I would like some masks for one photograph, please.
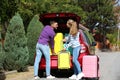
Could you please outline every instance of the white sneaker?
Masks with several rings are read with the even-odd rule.
[[[35,80],[39,80],[41,78],[37,76],[34,77]]]
[[[84,74],[82,72],[77,75],[77,79],[75,80],[78,80],[82,78],[83,76],[84,78]]]
[[[70,79],[76,79],[78,77],[74,74],[70,77],[68,78]]]
[[[56,77],[54,76],[51,75],[47,76],[47,79],[52,79]]]

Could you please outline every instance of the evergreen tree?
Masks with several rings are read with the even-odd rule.
[[[37,15],[36,14],[30,22],[27,30],[27,38],[28,38],[27,42],[29,53],[29,61],[28,61],[30,65],[33,65],[34,61],[34,54],[36,51],[35,50],[37,41],[41,31],[43,27],[42,23],[39,21],[39,16]]]
[[[10,21],[10,23],[8,27],[5,39],[4,45],[5,51],[5,56],[6,54],[4,65],[5,69],[11,70],[16,69],[18,71],[25,71],[27,68],[27,63],[29,58],[29,54],[27,46],[27,37],[26,39],[24,28],[23,21],[18,13],[16,13],[16,14]]]

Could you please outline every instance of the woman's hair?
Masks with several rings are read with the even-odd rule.
[[[69,32],[72,36],[76,36],[77,32],[78,32],[77,23],[77,22],[71,19],[70,18],[67,22],[67,27],[70,28],[70,32]]]

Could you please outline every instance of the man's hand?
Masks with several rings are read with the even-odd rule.
[[[56,55],[56,53],[52,53],[52,55]]]
[[[56,52],[55,54],[54,49],[51,49],[52,55],[56,55]]]

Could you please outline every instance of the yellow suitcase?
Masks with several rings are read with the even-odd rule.
[[[70,67],[70,52],[68,51],[61,51],[58,55],[58,69],[69,69]]]
[[[63,34],[61,33],[57,33],[54,39],[54,49],[56,54],[58,54],[62,49],[63,51]]]

